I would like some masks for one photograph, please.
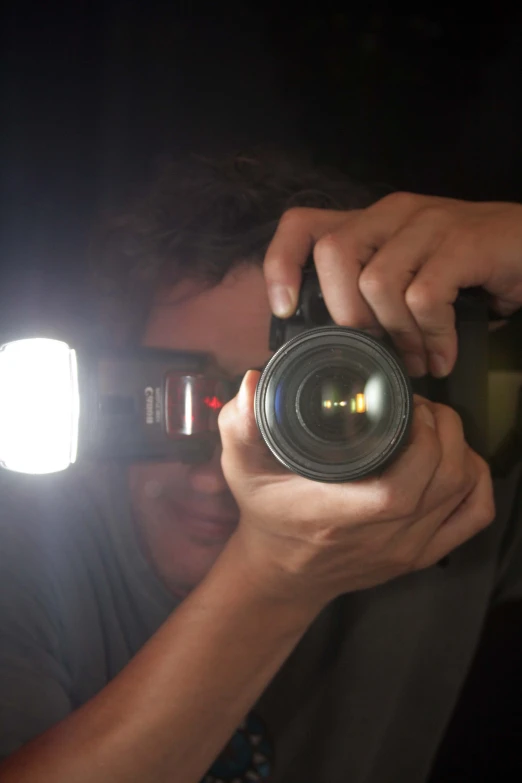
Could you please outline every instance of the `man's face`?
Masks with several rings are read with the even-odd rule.
[[[140,542],[146,555],[167,587],[175,594],[183,595],[203,579],[226,544],[238,523],[238,509],[221,470],[221,448],[217,447],[211,461],[200,465],[187,465],[179,463],[141,464],[130,467],[130,488]],[[212,354],[217,365],[232,377],[243,374],[250,368],[262,366],[271,354],[267,347],[270,312],[262,270],[257,266],[245,265],[231,272],[219,286],[205,290],[191,282],[187,282],[166,293],[153,309],[144,340],[146,346],[171,349],[203,351]]]

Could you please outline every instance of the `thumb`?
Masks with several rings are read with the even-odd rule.
[[[256,370],[248,370],[245,374],[238,392],[234,400],[236,408],[236,425],[241,429],[238,432],[245,444],[253,444],[258,443],[261,438],[255,419],[254,408],[254,401],[256,388],[260,377],[260,372]]]
[[[255,370],[248,370],[244,377],[237,395],[222,408],[218,420],[223,450],[223,464],[233,471],[240,469],[244,472],[258,472],[266,464],[268,450],[261,436],[256,423],[254,411],[254,402],[255,392],[260,373]]]

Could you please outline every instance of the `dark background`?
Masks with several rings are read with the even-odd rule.
[[[264,143],[308,151],[319,162],[337,165],[360,179],[400,189],[473,199],[522,201],[522,13],[510,3],[490,2],[447,9],[436,3],[312,3],[292,8],[230,3],[198,16],[189,3],[117,2],[28,3],[7,1],[1,21],[2,48],[1,135],[0,338],[5,339],[68,323],[81,309],[81,278],[87,240],[99,213],[116,206],[138,187],[164,154],[217,153]],[[521,771],[522,689],[522,624],[519,606],[512,606],[492,618],[432,781],[506,781],[499,769],[508,765],[514,778]]]

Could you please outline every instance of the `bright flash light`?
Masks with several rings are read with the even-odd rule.
[[[0,466],[14,471],[36,474],[50,473],[63,470],[76,461],[78,442],[79,414],[79,396],[76,352],[62,341],[41,338],[14,341],[0,347]]]
[[[330,400],[324,400],[323,402],[323,406],[328,409],[330,409],[332,406],[332,401]]]
[[[385,406],[386,396],[386,389],[384,376],[376,374],[367,381],[363,396],[365,400],[367,414],[369,418],[377,421],[382,417]]]

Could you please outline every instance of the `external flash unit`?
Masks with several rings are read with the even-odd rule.
[[[37,338],[13,341],[0,346],[0,465],[7,469],[24,473],[41,474],[63,471],[79,459],[103,459],[201,462],[210,458],[218,438],[217,418],[220,409],[236,392],[237,384],[222,377],[206,354],[144,348],[122,353],[98,353],[73,349],[63,341]]]

